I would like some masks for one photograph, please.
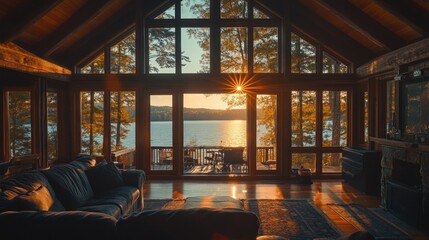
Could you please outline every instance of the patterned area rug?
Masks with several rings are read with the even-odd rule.
[[[259,235],[278,235],[293,240],[328,239],[334,239],[340,236],[339,231],[335,228],[324,214],[306,200],[243,200],[243,205],[245,210],[253,212],[260,218],[261,225],[259,231]],[[166,209],[174,209],[181,208],[186,201],[182,199],[178,200],[161,199],[159,200],[145,200],[145,210]]]
[[[356,204],[328,204],[328,206],[341,216],[344,219],[351,224],[357,229],[363,231],[367,231],[373,235],[377,239],[405,240],[411,239],[408,235],[394,226],[394,225],[387,222],[380,218],[370,210]]]

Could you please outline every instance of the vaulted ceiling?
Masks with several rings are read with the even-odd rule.
[[[326,47],[348,59],[358,66],[376,57],[428,37],[429,33],[429,0],[286,0],[260,0],[259,2],[291,22],[292,28],[304,33]],[[12,0],[0,0],[0,43],[13,42],[28,51],[48,60],[72,69],[74,65],[98,49],[128,28],[135,24],[137,13],[137,1],[141,1],[143,15],[152,11],[161,2],[157,0]]]

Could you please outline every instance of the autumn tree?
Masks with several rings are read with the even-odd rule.
[[[312,45],[297,35],[293,33],[291,35],[291,69],[292,73],[316,73],[316,48]]]
[[[14,91],[12,92],[8,92],[8,96],[9,118],[9,128],[10,150],[11,157],[24,155],[31,153],[31,96],[30,92],[24,91]]]
[[[104,64],[104,53],[97,56],[97,57],[85,66],[80,69],[80,72],[84,74],[101,74],[105,73]]]
[[[81,148],[82,152],[88,153],[91,155],[102,154],[103,150],[104,121],[104,93],[91,91],[92,92],[81,92]]]
[[[131,126],[135,121],[134,111],[135,109],[135,92],[131,91],[123,91],[119,92],[111,92],[111,103],[110,101],[111,109],[111,143],[112,151],[117,151],[126,148],[124,145],[124,141],[127,137]]]
[[[135,58],[136,48],[135,41],[136,35],[134,31],[133,33],[128,36],[118,43],[110,48],[111,62],[110,60],[111,73],[136,73],[136,67]]]

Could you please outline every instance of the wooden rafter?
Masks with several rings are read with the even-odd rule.
[[[6,68],[15,70],[20,71],[32,73],[38,75],[46,74],[50,75],[55,74],[67,75],[72,74],[70,70],[40,58],[35,55],[28,52],[13,43],[2,43],[0,46],[0,68]]]
[[[72,67],[90,54],[100,50],[104,45],[126,29],[130,26],[135,22],[135,3],[129,3],[123,7],[120,11],[113,16],[107,21],[102,24],[102,27],[88,35],[89,36],[84,36],[85,41],[80,41],[75,45],[72,46],[68,49],[60,53],[58,59],[69,59],[65,64],[67,66]],[[77,48],[80,51],[76,51]]]
[[[418,32],[423,35],[427,35],[429,32],[429,25],[427,24],[429,21],[429,1],[426,2],[428,8],[424,8],[424,2],[418,2],[406,0],[401,0],[389,1],[383,0],[384,3],[391,6],[391,8],[395,9],[396,13],[400,12],[401,16],[408,20],[408,23],[411,23],[419,29]]]
[[[382,8],[386,11],[393,15],[400,21],[411,28],[414,31],[420,35],[423,36],[427,35],[427,32],[412,21],[405,15],[403,10],[398,10],[395,8],[389,3],[383,0],[372,0],[373,2]],[[406,3],[410,2],[412,1],[406,1],[408,2]]]
[[[347,17],[342,13],[331,6],[323,0],[301,0],[300,2],[304,5],[308,7],[314,13],[322,17],[345,33],[358,41],[363,41],[366,47],[370,47],[372,50],[380,52],[390,50],[388,46],[381,41],[374,37],[363,28]],[[345,24],[349,27],[343,30],[342,27],[338,27],[338,25],[343,26]],[[328,19],[325,18],[325,15],[329,15]]]
[[[49,12],[49,11],[62,2],[62,0],[43,0],[39,1],[28,1],[28,4],[27,4],[16,12],[12,13],[9,19],[2,20],[0,24],[0,43],[13,41],[16,38],[23,32],[31,26]],[[13,26],[9,25],[13,22]]]
[[[82,7],[69,19],[56,30],[47,37],[40,42],[39,45],[44,45],[40,51],[40,55],[45,56],[45,57],[50,55],[59,48],[60,48],[62,44],[69,40],[80,28],[82,26],[86,23],[91,21],[95,18],[114,1],[98,0],[90,0]]]
[[[362,64],[367,59],[375,56],[375,54],[361,45],[353,39],[331,25],[322,18],[310,13],[299,4],[295,4],[293,13],[291,17],[292,25],[314,37],[324,45],[331,49],[334,49],[337,53],[357,65]]]
[[[333,3],[332,1],[324,0],[317,0],[322,6],[326,8],[338,17],[358,31],[362,34],[366,36],[370,39],[375,43],[381,46],[387,50],[391,50],[396,49],[406,44],[406,42],[397,37],[395,34],[386,28],[378,22],[371,18],[359,9],[347,1],[340,1]]]

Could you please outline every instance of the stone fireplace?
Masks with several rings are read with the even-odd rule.
[[[381,165],[382,169],[381,184],[381,205],[388,210],[401,219],[412,225],[416,226],[420,228],[425,228],[429,227],[429,152],[426,146],[421,146],[399,142],[384,140],[382,143],[382,156]]]

